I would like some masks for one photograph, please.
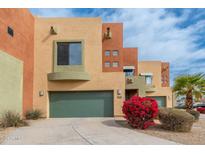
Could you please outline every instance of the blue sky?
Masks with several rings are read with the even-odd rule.
[[[205,39],[204,41],[205,33],[205,9],[88,9],[82,8],[84,9],[30,9],[33,14],[44,17],[96,17],[101,16],[104,22],[124,22],[124,47],[139,47],[139,60],[159,60],[166,61],[170,62],[171,68],[171,83],[173,83],[173,79],[178,75],[183,74],[188,74],[200,72],[205,72]]]

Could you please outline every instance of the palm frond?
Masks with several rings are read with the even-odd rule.
[[[182,75],[177,77],[174,82],[173,90],[176,94],[177,97],[180,96],[186,95],[187,92],[191,90],[193,94],[194,97],[198,98],[203,96],[204,94],[205,96],[205,74],[203,73],[195,73],[197,74],[189,75]]]

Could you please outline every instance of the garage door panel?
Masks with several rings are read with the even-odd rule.
[[[112,117],[113,115],[113,96],[112,92],[51,92],[50,95],[50,117]]]
[[[158,107],[166,107],[166,96],[149,96],[152,98],[156,100],[158,104]]]

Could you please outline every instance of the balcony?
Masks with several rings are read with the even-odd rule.
[[[49,73],[48,76],[48,80],[52,81],[61,80],[72,80],[85,81],[89,81],[90,79],[90,77],[88,73],[84,72],[78,72],[72,71],[70,72],[57,72]]]
[[[153,85],[146,85],[146,92],[150,93],[151,92],[155,92],[156,90],[155,86]]]
[[[148,93],[153,92],[157,91],[156,90],[154,85],[147,85],[145,82],[145,76],[128,76],[130,77],[126,77],[126,84],[125,86],[127,90],[132,89],[138,89],[139,91],[139,95],[143,96],[143,94],[144,96],[146,92]]]
[[[126,89],[139,89],[144,88],[144,90],[146,85],[145,82],[145,77],[141,76],[127,76],[126,79]]]

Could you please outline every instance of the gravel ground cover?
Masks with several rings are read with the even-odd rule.
[[[0,145],[2,143],[10,131],[14,130],[16,128],[5,128],[7,129],[0,128]]]
[[[205,145],[205,115],[201,115],[201,119],[200,117],[199,121],[195,122],[192,128],[191,132],[186,133],[180,132],[174,132],[162,129],[160,126],[160,125],[159,121],[156,121],[157,125],[149,128],[145,130],[138,130],[136,131],[140,132],[154,136],[166,139],[177,142],[178,143],[190,145]]]

